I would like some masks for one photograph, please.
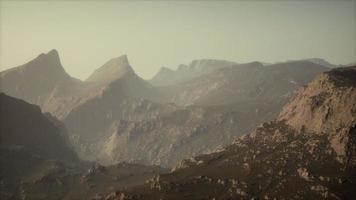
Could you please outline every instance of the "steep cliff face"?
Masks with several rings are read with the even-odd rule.
[[[278,119],[283,120],[289,125],[297,130],[303,130],[320,134],[327,134],[334,151],[345,160],[346,153],[352,138],[350,132],[355,131],[356,123],[356,71],[355,67],[350,68],[338,68],[322,74],[318,77],[306,87],[301,89],[295,97],[285,106]]]
[[[355,108],[356,67],[335,69],[322,74],[306,87],[301,89],[283,110],[278,118],[272,122],[264,123],[254,131],[237,139],[233,144],[219,151],[184,160],[170,173],[155,177],[144,185],[117,192],[108,197],[112,199],[180,199],[184,198],[195,199],[329,199],[353,199],[356,194],[354,189],[356,185],[355,173],[356,169]]]

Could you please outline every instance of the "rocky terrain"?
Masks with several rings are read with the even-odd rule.
[[[81,81],[70,77],[65,71],[61,64],[57,51],[53,50],[21,66],[0,73],[1,90],[10,95],[30,102],[39,105],[44,112],[48,112],[63,121],[68,131],[69,139],[81,159],[93,161],[98,161],[105,165],[121,162],[136,162],[148,165],[155,164],[168,167],[176,165],[181,159],[204,153],[209,153],[230,143],[234,138],[250,131],[260,123],[273,119],[291,96],[295,89],[306,84],[318,74],[326,70],[325,66],[304,60],[268,65],[266,66],[258,62],[243,64],[220,60],[195,60],[189,66],[181,65],[175,72],[160,72],[150,81],[143,80],[134,71],[125,55],[110,60],[91,74],[87,80]]]
[[[0,176],[0,199],[44,199],[87,199],[101,197],[97,194],[104,194],[118,189],[143,183],[143,181],[167,170],[156,166],[146,166],[135,164],[123,163],[106,167],[97,164],[80,161],[69,142],[67,133],[63,124],[54,117],[48,114],[43,114],[38,106],[32,105],[21,100],[10,97],[0,92],[0,139],[0,161],[1,165]]]
[[[149,82],[136,75],[125,55],[110,60],[97,70],[85,81],[74,79],[67,74],[61,64],[57,53],[54,49],[19,67],[1,72],[1,91],[6,92],[0,94],[1,116],[1,150],[0,199],[303,199],[351,199],[356,195],[353,191],[355,184],[355,134],[356,67],[339,68],[329,71],[325,63],[317,59],[286,62],[268,65],[257,62],[242,64],[217,60],[195,60],[188,66],[181,66],[175,71],[165,69]],[[22,100],[7,96],[6,94],[23,99],[38,106],[27,103]],[[171,172],[156,165],[172,168]]]
[[[222,150],[184,160],[169,173],[156,176],[148,181],[143,185],[121,190],[107,195],[106,199],[132,199],[234,199],[353,199],[356,195],[355,189],[356,183],[356,111],[356,66],[352,67],[334,69],[320,75],[306,87],[300,89],[275,120],[261,125],[252,132],[237,139],[230,145]]]

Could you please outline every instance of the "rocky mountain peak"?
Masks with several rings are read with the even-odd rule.
[[[50,50],[48,53],[42,53],[36,58],[43,58],[50,57],[55,59],[59,59],[59,55],[57,50],[55,49]]]
[[[23,65],[23,67],[30,68],[35,68],[39,70],[48,71],[46,70],[51,70],[57,73],[60,72],[62,75],[63,73],[67,76],[63,67],[60,60],[57,50],[53,49],[47,53],[42,53],[39,55],[34,59],[27,63],[28,64]]]
[[[109,61],[114,62],[118,65],[129,65],[129,63],[127,55],[121,55],[121,56],[114,58]]]
[[[87,81],[94,82],[111,82],[120,78],[127,74],[135,74],[134,70],[132,68],[129,63],[127,56],[128,55],[123,55],[118,57],[111,59],[102,66],[93,72],[93,73],[87,80]]]
[[[71,82],[78,81],[68,75],[61,64],[59,56],[57,50],[52,50],[47,53],[43,53],[38,56],[29,62],[19,66],[0,72],[0,80],[2,84],[1,90],[7,94],[19,98],[24,99],[32,103],[38,103],[41,101],[41,97],[51,91],[56,87],[63,84]]]

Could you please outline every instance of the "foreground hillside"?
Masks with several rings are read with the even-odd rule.
[[[170,173],[154,177],[143,185],[109,194],[106,199],[245,199],[354,199],[356,182],[356,67],[334,69],[319,76],[306,87],[301,89],[296,95],[285,107],[276,120],[263,124],[251,133],[239,138],[231,145],[220,151],[184,160]]]

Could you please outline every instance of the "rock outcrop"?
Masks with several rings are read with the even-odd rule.
[[[345,160],[346,152],[349,147],[348,143],[352,140],[350,133],[356,126],[355,118],[356,114],[355,101],[356,103],[356,87],[353,86],[356,84],[356,69],[351,67],[352,68],[341,68],[335,69],[321,75],[314,81],[300,91],[292,101],[287,104],[279,116],[279,120],[285,120],[286,123],[297,130],[303,130],[323,134],[327,134],[332,147],[339,156]]]

